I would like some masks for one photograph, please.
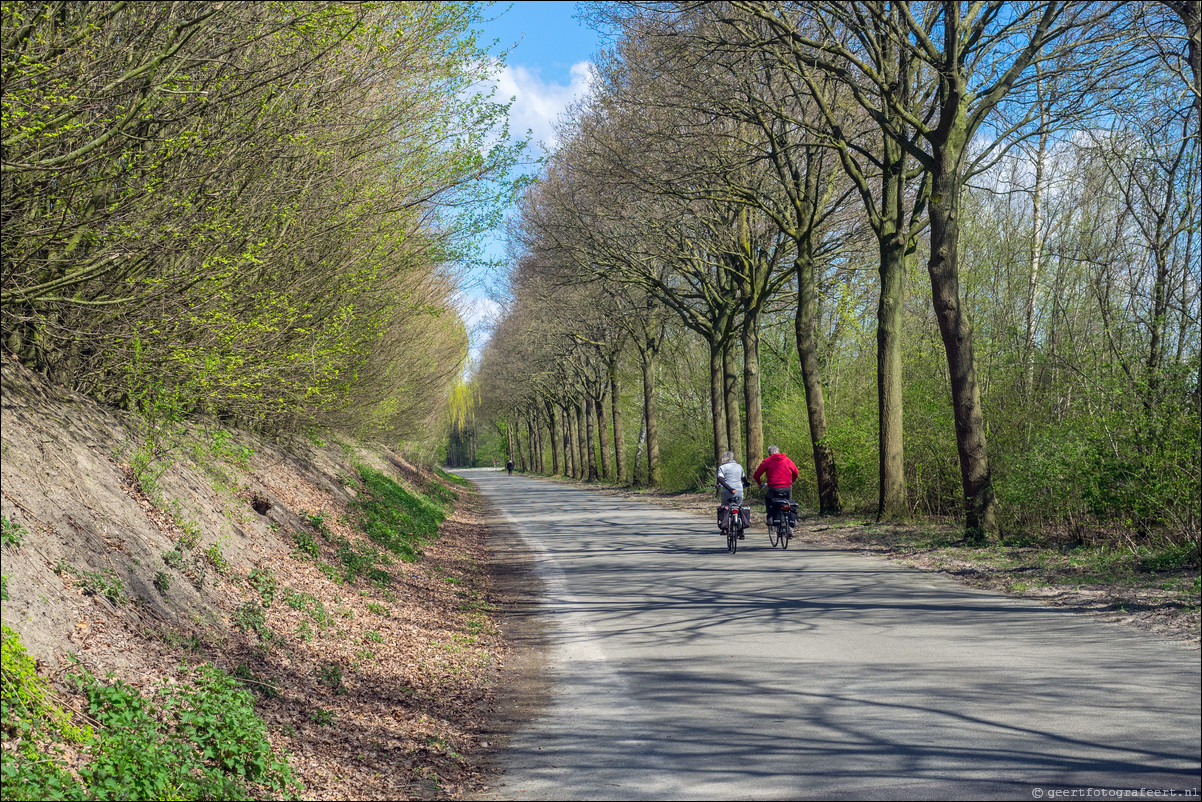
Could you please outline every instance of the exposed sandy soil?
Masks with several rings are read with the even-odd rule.
[[[20,526],[20,544],[3,546],[4,623],[15,629],[70,707],[82,707],[61,682],[75,660],[98,677],[112,676],[145,691],[182,677],[179,667],[208,661],[241,678],[251,690],[274,747],[287,755],[307,799],[424,799],[461,797],[479,788],[484,776],[474,755],[490,748],[485,722],[508,655],[497,620],[484,519],[476,493],[444,482],[385,449],[307,440],[269,441],[202,422],[189,423],[149,443],[143,422],[51,385],[11,362],[3,365],[2,506],[5,519]],[[417,562],[386,561],[387,582],[338,579],[340,538],[361,550],[370,546],[353,503],[364,492],[355,465],[370,466],[419,491],[435,482],[458,494],[457,508]],[[152,487],[143,487],[132,462],[156,453]],[[310,557],[297,549],[299,534],[307,534],[319,554]],[[246,625],[246,605],[261,605],[260,627]],[[250,576],[256,571],[275,580],[268,594]],[[321,515],[325,533],[304,516]]]

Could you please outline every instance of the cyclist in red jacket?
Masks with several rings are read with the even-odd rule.
[[[791,500],[792,483],[799,477],[798,468],[776,445],[768,447],[768,455],[759,465],[753,474],[753,478],[762,488],[765,482],[761,477],[765,477],[768,488],[765,498],[767,520],[772,519],[774,503],[779,500]]]

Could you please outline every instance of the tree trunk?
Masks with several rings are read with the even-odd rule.
[[[551,449],[552,467],[552,475],[560,475],[561,455],[560,451],[561,441],[558,435],[560,428],[560,421],[559,408],[550,402],[546,403],[548,418],[548,426]]]
[[[738,457],[742,451],[742,439],[740,430],[739,389],[739,378],[734,344],[729,337],[723,347],[723,371],[728,447]]]
[[[533,409],[527,418],[528,427],[530,458],[530,471],[537,473],[542,473],[541,434],[541,415],[538,409]]]
[[[518,469],[524,472],[526,469],[526,462],[522,447],[522,434],[520,430],[520,417],[515,425],[514,439],[516,447],[517,461]]]
[[[639,485],[639,476],[642,472],[643,460],[643,452],[646,440],[646,416],[645,414],[640,417],[640,428],[638,437],[636,441],[636,449],[632,466],[631,484],[635,486]]]
[[[720,464],[722,454],[728,450],[725,396],[723,386],[723,368],[722,349],[712,334],[709,342],[710,354],[710,376],[711,408],[715,465]]]
[[[1148,357],[1146,364],[1147,398],[1146,407],[1150,409],[1159,401],[1160,387],[1160,373],[1163,361],[1163,345],[1168,309],[1169,286],[1168,243],[1159,237],[1153,252],[1156,271],[1153,289],[1153,310]],[[1158,228],[1157,235],[1163,233]]]
[[[546,444],[543,437],[543,431],[547,421],[544,421],[540,411],[538,418],[538,425],[536,429],[537,448],[538,458],[538,470],[540,474],[547,474],[546,461]]]
[[[584,400],[583,408],[584,422],[586,433],[585,443],[587,456],[585,461],[586,465],[586,477],[588,481],[593,482],[599,479],[596,454],[596,438],[594,402],[591,396],[586,394]]]
[[[1167,4],[1180,18],[1184,24],[1186,36],[1186,50],[1192,76],[1191,88],[1194,96],[1193,104],[1195,121],[1202,113],[1202,6],[1195,0],[1167,0]]]
[[[903,400],[901,353],[901,316],[904,299],[904,282],[907,250],[904,234],[880,239],[880,280],[881,286],[878,310],[877,343],[879,468],[878,521],[902,520],[908,517],[904,471]]]
[[[563,446],[562,450],[564,462],[564,475],[568,477],[575,477],[575,462],[572,445],[573,440],[572,433],[572,412],[569,404],[563,404],[561,413]]]
[[[612,412],[614,449],[615,459],[615,475],[617,482],[621,483],[631,480],[626,471],[624,448],[624,434],[623,430],[620,400],[620,387],[616,364],[611,363],[609,367],[610,395]]]
[[[584,480],[589,478],[589,471],[593,458],[588,454],[586,440],[586,425],[585,404],[583,398],[575,407],[575,429],[576,439],[575,444],[578,456],[577,468],[579,473],[578,478]]]
[[[842,511],[834,451],[827,439],[824,398],[817,348],[814,336],[817,297],[815,267],[810,257],[797,259],[798,303],[795,321],[795,332],[800,364],[806,396],[809,427],[819,500],[820,515],[838,514]]]
[[[612,470],[608,440],[608,430],[606,417],[604,391],[594,401],[594,409],[597,421],[598,433],[598,449],[600,453],[600,476],[607,481],[612,481]]]
[[[951,144],[936,150],[932,175],[932,196],[930,206],[930,258],[928,263],[934,307],[947,355],[966,516],[965,535],[968,542],[983,542],[997,534],[996,503],[987,454],[985,428],[976,378],[971,323],[963,309],[958,286],[959,164],[962,145],[957,146],[954,130]]]
[[[643,354],[642,365],[644,393],[644,412],[646,427],[648,482],[648,486],[657,487],[661,485],[662,477],[659,462],[655,391],[654,392],[657,355],[653,350],[647,349]]]
[[[579,433],[577,412],[574,404],[568,404],[565,408],[568,440],[567,449],[570,458],[571,468],[569,475],[573,478],[580,478],[582,474],[581,467],[581,461],[582,451],[579,447],[578,437]]]
[[[743,387],[746,422],[747,452],[745,464],[748,473],[754,472],[764,454],[761,388],[759,358],[759,337],[758,328],[760,315],[758,310],[749,311],[745,314],[742,329],[742,343],[744,354]]]

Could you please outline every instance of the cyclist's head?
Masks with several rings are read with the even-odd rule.
[[[731,451],[726,451],[721,455],[720,464],[725,464],[734,461],[735,457],[734,453]]]
[[[773,455],[780,452],[780,448],[774,445],[770,445],[767,450],[768,455]]]

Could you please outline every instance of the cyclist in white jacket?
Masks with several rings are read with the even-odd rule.
[[[733,452],[727,451],[722,455],[720,463],[717,469],[717,481],[721,494],[721,501],[722,505],[728,505],[733,501],[738,504],[742,504],[745,475],[742,466],[736,461]]]
[[[717,481],[720,491],[721,505],[725,507],[734,504],[742,506],[744,485],[750,484],[745,477],[743,468],[735,459],[734,452],[728,451],[723,453],[717,471]],[[719,518],[719,527],[724,531],[725,516],[720,513]]]

